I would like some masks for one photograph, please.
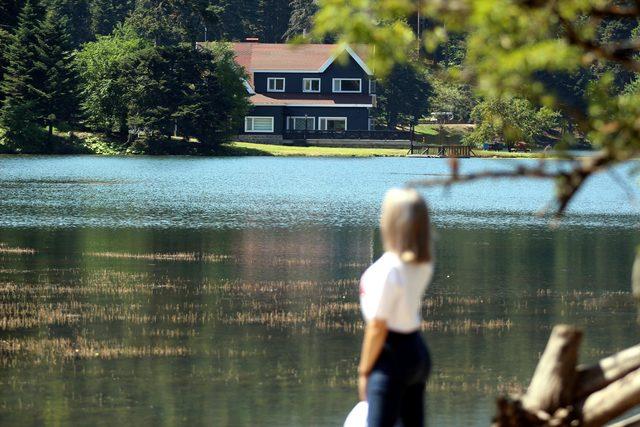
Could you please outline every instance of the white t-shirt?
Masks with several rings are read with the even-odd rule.
[[[373,319],[385,320],[389,330],[401,333],[409,333],[420,329],[421,320],[421,306],[422,296],[431,280],[433,273],[433,263],[405,263],[395,253],[387,252],[363,273],[360,283],[360,299],[362,312],[366,321],[369,322]]]

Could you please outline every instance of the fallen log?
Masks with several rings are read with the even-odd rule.
[[[590,394],[603,388],[634,370],[640,368],[640,344],[622,351],[616,354],[601,360],[599,363],[589,366],[579,366],[575,393],[575,397],[578,399],[588,396]]]
[[[640,344],[606,358],[594,365],[577,367],[578,351],[583,333],[577,329],[566,325],[558,325],[553,330],[543,354],[538,364],[526,393],[521,396],[499,398],[497,413],[493,420],[493,427],[600,427],[640,404]],[[614,425],[616,427],[640,427],[640,416],[630,418]]]
[[[534,413],[541,411],[551,414],[561,407],[571,403],[574,395],[574,387],[577,376],[576,368],[578,356],[578,349],[581,342],[582,332],[575,328],[567,325],[556,325],[552,331],[550,338],[543,354],[538,364],[526,393],[522,398],[522,406],[526,411]]]
[[[639,414],[626,419],[614,424],[609,425],[608,427],[640,427],[640,414]]]
[[[598,427],[602,426],[607,422],[619,416],[640,403],[640,369],[637,369],[586,398],[581,409],[583,427]]]

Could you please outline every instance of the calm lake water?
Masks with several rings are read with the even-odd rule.
[[[371,159],[0,157],[0,425],[127,425],[338,426],[356,401],[354,377],[362,332],[357,289],[359,274],[382,253],[376,224],[381,200],[388,187],[448,174],[447,161],[435,159]],[[630,272],[638,239],[639,208],[628,192],[637,193],[636,179],[628,175],[636,165],[628,165],[598,176],[578,195],[567,218],[556,228],[534,214],[553,197],[553,184],[542,181],[486,181],[443,190],[432,188],[423,191],[433,208],[438,268],[424,305],[424,330],[436,367],[427,390],[429,426],[488,426],[496,395],[525,388],[553,325],[565,321],[585,328],[582,362],[591,362],[638,341],[635,306],[630,295]],[[526,160],[463,160],[461,172],[515,167]]]

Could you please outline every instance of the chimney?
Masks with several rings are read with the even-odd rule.
[[[247,37],[245,40],[245,42],[252,43],[260,43],[260,39],[257,37]]]

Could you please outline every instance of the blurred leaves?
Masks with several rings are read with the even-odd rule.
[[[638,9],[628,8],[623,9],[604,0],[529,0],[457,0],[453,1],[385,0],[321,0],[314,33],[315,37],[338,36],[342,42],[353,44],[370,44],[375,50],[369,61],[377,74],[383,76],[389,73],[395,63],[408,61],[421,43],[429,52],[448,42],[450,34],[462,32],[466,34],[466,53],[464,61],[454,74],[474,88],[477,94],[491,102],[511,103],[518,98],[526,98],[537,108],[544,107],[559,110],[580,128],[575,131],[587,136],[595,145],[607,149],[611,161],[626,160],[640,149],[640,103],[637,78],[632,83],[614,82],[611,72],[626,68],[630,72],[639,67],[638,56],[640,49],[639,30],[627,31],[631,27],[638,27]],[[413,27],[414,17],[419,13],[431,24],[419,41]],[[595,81],[580,88],[584,73],[590,73]],[[567,100],[567,88],[576,88],[575,96],[584,100]],[[561,84],[555,76],[567,76]],[[501,126],[499,121],[489,126]]]

